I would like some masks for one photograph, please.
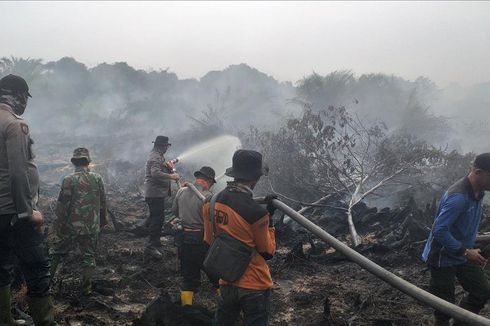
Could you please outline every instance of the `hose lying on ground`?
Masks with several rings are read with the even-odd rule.
[[[463,321],[472,325],[490,325],[490,320],[461,308],[438,297],[410,283],[390,272],[363,256],[340,241],[300,214],[290,207],[278,200],[274,198],[273,205],[309,231],[333,247],[352,261],[373,274],[393,287],[418,300],[423,303],[428,305],[435,309],[456,319]]]
[[[463,321],[472,325],[483,325],[490,326],[490,320],[448,302],[426,291],[399,277],[378,265],[349,247],[312,222],[296,211],[279,200],[275,199],[272,202],[275,207],[280,210],[309,231],[344,255],[352,261],[395,288],[431,307],[458,320]],[[205,198],[194,185],[188,184],[189,188],[204,202]],[[259,198],[254,198],[256,202],[264,203],[264,197]]]

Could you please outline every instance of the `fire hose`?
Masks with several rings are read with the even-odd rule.
[[[442,299],[414,285],[383,268],[352,249],[306,218],[279,200],[274,199],[272,203],[276,208],[280,210],[298,223],[312,233],[344,255],[352,261],[395,288],[429,306],[456,319],[475,325],[490,325],[490,320],[457,306]],[[263,202],[264,198],[256,198],[256,201]]]
[[[171,160],[167,161],[166,165],[170,172],[170,174],[174,174],[177,173],[175,166],[179,161],[179,158],[178,158]],[[178,180],[175,180],[176,183],[179,189],[181,186],[180,180],[176,179]]]
[[[475,325],[490,325],[490,320],[461,308],[438,297],[408,282],[383,268],[352,249],[340,241],[293,209],[275,198],[272,203],[275,207],[283,212],[309,231],[333,247],[352,261],[395,288],[443,313],[451,316],[456,319],[471,323]],[[205,198],[193,184],[186,185],[204,202]],[[263,202],[265,198],[254,198],[258,203]]]
[[[398,290],[441,312],[454,318],[475,325],[483,325],[490,326],[490,320],[462,308],[456,305],[446,301],[426,291],[399,277],[378,265],[349,247],[309,220],[298,212],[275,198],[272,203],[276,208],[280,210],[316,236],[334,248],[352,261]],[[186,185],[204,202],[205,198],[193,184]],[[264,203],[264,197],[254,198],[257,203]]]

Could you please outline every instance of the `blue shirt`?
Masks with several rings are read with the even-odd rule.
[[[454,184],[443,194],[432,229],[430,233],[421,258],[430,265],[438,267],[444,267],[464,264],[467,260],[464,254],[466,250],[474,247],[482,213],[481,197],[476,199],[469,178],[465,177]]]

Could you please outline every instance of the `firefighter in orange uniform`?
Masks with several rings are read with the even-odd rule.
[[[250,326],[268,325],[268,321],[270,313],[271,291],[273,284],[269,268],[266,261],[272,258],[276,249],[275,234],[271,218],[274,212],[271,202],[275,195],[266,196],[267,209],[253,201],[253,189],[262,175],[266,174],[266,169],[262,163],[262,155],[258,152],[250,150],[237,150],[233,157],[233,166],[226,171],[226,175],[233,177],[234,181],[228,183],[227,187],[216,196],[215,209],[215,227],[214,231],[209,215],[209,203],[204,205],[203,212],[205,230],[204,238],[207,243],[212,244],[214,232],[225,232],[233,238],[254,249],[251,259],[244,273],[237,281],[230,283],[220,279],[220,303],[215,315],[215,325],[233,325],[241,312],[243,312],[245,325]]]

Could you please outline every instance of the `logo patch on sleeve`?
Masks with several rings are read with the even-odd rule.
[[[29,134],[29,129],[28,125],[24,123],[20,123],[20,126],[23,133],[27,135]]]

